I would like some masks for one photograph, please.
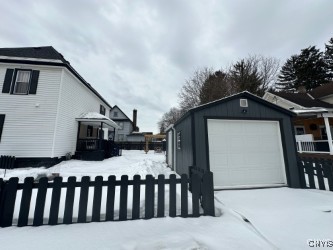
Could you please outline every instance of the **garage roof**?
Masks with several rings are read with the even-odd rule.
[[[286,114],[290,116],[295,116],[297,115],[293,112],[279,106],[267,101],[262,98],[255,95],[247,91],[245,91],[218,100],[205,104],[196,107],[191,109],[184,114],[178,121],[176,121],[174,125],[176,125],[191,114],[198,111],[208,108],[236,99],[241,98],[245,98],[253,100],[278,111],[282,113]]]

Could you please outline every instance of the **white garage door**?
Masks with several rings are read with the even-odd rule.
[[[210,169],[214,175],[214,188],[243,187],[269,186],[286,184],[286,178],[281,139],[279,123],[275,121],[230,120],[208,119],[208,130],[209,152]]]

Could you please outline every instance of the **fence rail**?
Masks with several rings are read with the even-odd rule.
[[[326,159],[322,159],[306,157],[302,157],[298,159],[298,164],[300,168],[301,174],[301,182],[302,188],[307,188],[325,190],[333,191],[333,169],[332,160]]]
[[[18,212],[17,226],[27,226],[29,225],[38,226],[46,224],[50,225],[80,223],[85,223],[90,221],[87,215],[87,210],[89,203],[89,193],[93,193],[92,205],[91,222],[108,221],[118,220],[119,221],[141,219],[148,219],[156,217],[163,217],[167,216],[174,217],[178,216],[185,217],[198,217],[203,214],[214,216],[214,204],[213,181],[212,173],[208,172],[201,178],[197,175],[192,175],[190,179],[185,175],[177,179],[175,175],[170,175],[167,180],[164,175],[159,175],[156,180],[152,175],[147,175],[145,179],[141,179],[140,175],[135,175],[132,180],[129,180],[127,175],[123,175],[120,180],[116,180],[116,176],[109,176],[107,180],[103,180],[103,176],[97,176],[94,180],[90,180],[89,176],[82,177],[81,181],[77,181],[75,177],[69,177],[66,183],[61,177],[56,177],[53,182],[49,182],[46,177],[42,178],[37,182],[31,177],[25,178],[24,183],[20,183],[17,177],[11,178],[7,181],[0,180],[0,227],[8,227],[13,225],[13,220],[15,207],[18,208]],[[189,212],[189,199],[188,187],[191,183],[192,196],[190,202],[191,212]],[[59,208],[64,205],[63,221],[59,220]],[[79,199],[77,211],[74,208],[75,195],[79,193]],[[45,209],[46,199],[51,193],[49,210]],[[62,189],[65,193],[65,199],[63,204],[61,204],[61,197]],[[144,195],[144,213],[142,211],[141,199]],[[17,199],[17,194],[19,190],[21,193],[21,200]],[[35,201],[32,200],[33,192],[37,192]],[[166,186],[170,196],[166,198]],[[180,204],[177,203],[177,195],[180,196]],[[129,186],[133,190],[129,196]],[[102,217],[101,209],[106,212]],[[180,188],[180,193],[176,191],[177,187]],[[200,204],[204,213],[200,212]],[[166,200],[169,205],[166,210]],[[29,217],[29,214],[33,214],[33,218]],[[77,214],[77,221],[73,220]],[[102,209],[102,204],[107,206]],[[119,196],[119,200],[115,199]],[[180,209],[180,213],[176,212]]]

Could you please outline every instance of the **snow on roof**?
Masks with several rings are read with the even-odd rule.
[[[323,113],[331,111],[324,108],[320,108],[312,107],[314,108],[300,109],[296,110],[292,110],[290,111],[297,113],[295,114],[311,113]]]
[[[88,113],[84,113],[79,117],[75,119],[78,121],[88,121],[103,122],[112,127],[119,129],[120,127],[112,120],[106,116],[96,112],[86,112]]]

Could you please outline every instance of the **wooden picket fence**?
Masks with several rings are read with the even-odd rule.
[[[13,156],[9,156],[1,155],[0,158],[0,169],[5,169],[4,175],[5,177],[7,169],[13,169],[15,164],[15,159],[17,159]]]
[[[323,159],[306,157],[298,158],[298,164],[300,168],[301,174],[301,182],[302,188],[307,188],[325,190],[333,191],[333,161],[329,159]]]
[[[8,227],[13,225],[13,218],[15,207],[19,206],[19,210],[17,226],[39,226],[44,224],[53,225],[62,224],[83,223],[90,222],[87,215],[89,188],[93,189],[92,213],[91,222],[110,221],[116,220],[120,221],[142,219],[148,219],[156,217],[163,217],[167,216],[174,217],[178,216],[183,217],[198,217],[201,215],[207,215],[214,216],[214,205],[213,176],[211,172],[207,172],[202,178],[194,174],[189,179],[186,175],[182,175],[180,179],[171,174],[167,180],[164,175],[159,175],[156,180],[152,175],[147,175],[145,179],[141,179],[139,175],[135,175],[133,179],[129,180],[127,175],[123,175],[120,180],[116,180],[116,176],[109,176],[107,180],[103,180],[103,176],[97,176],[94,180],[90,180],[89,176],[82,177],[81,181],[76,181],[76,177],[69,177],[67,182],[63,182],[62,177],[57,177],[50,183],[46,177],[41,178],[38,182],[31,177],[25,178],[24,183],[20,183],[17,177],[11,178],[7,181],[0,180],[0,227]],[[66,194],[65,198],[63,220],[59,224],[59,212],[61,192],[62,188]],[[79,199],[77,221],[73,220],[75,189],[79,187]],[[106,200],[106,213],[101,217],[102,197],[103,187],[107,189]],[[49,214],[44,215],[45,205],[48,190],[52,192]],[[30,207],[32,203],[32,194],[34,190],[37,191],[32,222],[29,218]],[[117,185],[119,192],[119,216],[115,217],[115,198]],[[140,198],[141,187],[144,187],[144,215],[140,214]],[[133,192],[132,208],[128,208],[128,190],[131,185]],[[188,187],[190,183],[192,194],[191,204],[191,212],[189,212],[188,200]],[[180,204],[176,204],[176,188],[180,186]],[[19,204],[15,204],[18,189],[22,192]],[[157,209],[155,212],[155,189],[157,187]],[[167,184],[169,188],[169,197],[165,197],[165,188]],[[169,208],[165,212],[165,199],[169,199]],[[177,213],[177,209],[180,205],[180,213]],[[44,222],[46,217],[47,223]]]

